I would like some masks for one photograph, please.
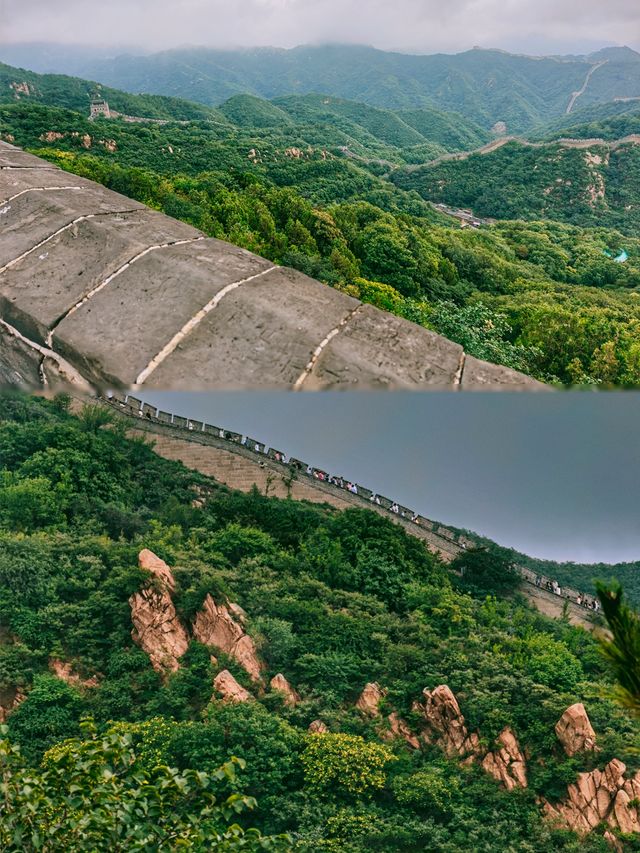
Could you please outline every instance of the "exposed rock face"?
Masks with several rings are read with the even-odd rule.
[[[476,755],[479,750],[479,739],[477,734],[468,732],[465,721],[453,692],[447,685],[440,685],[432,691],[423,690],[424,704],[417,706],[423,711],[427,724],[427,728],[422,736],[429,742],[434,734],[436,742],[448,756],[456,756]]]
[[[309,733],[316,734],[323,734],[328,733],[329,730],[325,723],[320,720],[315,720],[309,725],[308,729]]]
[[[223,670],[216,677],[214,681],[214,689],[222,695],[223,701],[230,702],[243,702],[252,701],[254,697],[244,688],[240,685],[231,673],[227,670]]]
[[[630,803],[640,799],[640,771],[631,779],[627,780],[623,777],[627,766],[615,758],[601,771],[597,769],[589,773],[580,773],[576,783],[568,786],[568,798],[554,806],[545,801],[544,809],[547,816],[560,827],[567,828],[581,835],[587,835],[603,821],[612,828],[619,829],[624,833],[640,833],[640,814],[637,806]]]
[[[284,697],[285,704],[294,707],[300,700],[300,695],[293,689],[288,681],[283,674],[279,673],[271,679],[270,684],[271,689],[281,692]]]
[[[581,752],[596,750],[596,734],[592,727],[588,716],[582,703],[576,703],[568,708],[555,726],[556,733],[567,755],[572,756]]]
[[[390,740],[394,738],[401,738],[413,749],[420,749],[420,741],[418,737],[412,733],[408,725],[396,712],[392,712],[388,718],[390,729],[383,734],[384,740]]]
[[[178,619],[171,595],[175,588],[175,580],[167,564],[150,551],[144,549],[139,556],[139,565],[155,577],[155,586],[149,586],[129,599],[133,623],[132,638],[149,656],[153,667],[157,672],[177,671],[179,658],[187,651],[189,643],[187,632]]]
[[[193,634],[198,641],[206,645],[215,647],[236,660],[249,674],[254,681],[259,681],[261,677],[261,664],[253,641],[240,624],[236,622],[230,612],[232,606],[218,605],[211,596],[207,595],[202,608],[196,616],[193,625]]]
[[[436,742],[448,756],[464,758],[469,764],[481,760],[483,769],[510,790],[516,787],[527,788],[526,763],[516,738],[510,728],[505,728],[497,739],[500,748],[493,752],[488,752],[481,746],[478,734],[469,732],[455,696],[448,686],[441,685],[432,691],[423,690],[424,704],[415,706],[424,713],[427,725],[421,736],[428,742]]]
[[[500,747],[497,751],[487,753],[482,762],[483,769],[510,790],[516,787],[527,788],[526,764],[524,756],[521,751],[517,740],[512,730],[507,726],[496,739]]]
[[[373,682],[366,685],[356,703],[356,708],[365,715],[374,718],[380,716],[380,703],[385,696],[387,691],[383,690],[378,683]]]
[[[172,572],[167,564],[150,550],[144,548],[139,555],[139,564],[140,568],[153,574],[166,588],[172,594],[175,590],[175,580]]]
[[[93,688],[99,685],[98,677],[94,676],[88,679],[83,679],[75,672],[71,663],[55,658],[50,660],[49,665],[50,670],[54,675],[72,686],[88,688]]]

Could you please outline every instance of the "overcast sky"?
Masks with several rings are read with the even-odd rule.
[[[371,44],[381,48],[421,52],[456,52],[477,45],[532,53],[585,52],[607,44],[626,44],[640,48],[640,8],[638,0],[453,0],[251,0],[69,0],[0,0],[0,42],[31,41],[55,41],[92,44],[101,42],[140,45],[157,50],[186,43],[216,46],[265,45],[288,47],[303,43],[334,41]]]
[[[640,394],[373,394],[278,394],[272,393],[146,394],[143,399],[174,413],[203,420],[242,433],[325,470],[352,479],[435,520],[473,530],[532,556],[580,562],[618,562],[640,560]]]

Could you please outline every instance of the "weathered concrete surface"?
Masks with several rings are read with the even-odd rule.
[[[362,388],[451,389],[484,387],[533,389],[545,387],[519,374],[466,358],[460,347],[423,328],[363,304],[296,271],[274,266],[268,261],[215,239],[90,181],[65,172],[6,143],[0,141],[0,319],[4,324],[0,342],[0,384],[33,387],[53,384],[54,375],[76,385],[91,384],[94,388],[142,386],[184,390],[232,388],[358,389]]]
[[[487,363],[470,356],[465,356],[460,385],[462,390],[494,391],[503,390],[533,390],[540,384],[528,377],[523,380],[522,375],[507,367]]]

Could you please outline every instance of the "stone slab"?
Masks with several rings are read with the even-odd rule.
[[[174,336],[219,292],[230,284],[259,273],[271,266],[269,262],[246,251],[214,239],[208,239],[180,246],[172,246],[147,255],[115,279],[77,311],[62,321],[55,331],[53,346],[79,368],[83,374],[99,384],[112,381],[120,385],[132,386],[140,373]],[[184,385],[175,384],[174,388],[192,388],[193,384],[189,376]]]
[[[156,388],[173,388],[188,387],[194,390],[214,388],[291,388],[309,363],[313,352],[326,335],[346,317],[358,304],[356,300],[291,269],[278,268],[227,295],[187,338],[184,342],[149,378],[145,385]]]
[[[363,305],[343,330],[328,344],[304,387],[308,390],[369,388],[374,389],[451,389],[460,364],[462,347],[404,319],[382,312],[370,305]]]
[[[4,206],[7,200],[15,196],[19,193],[25,193],[31,195],[37,195],[41,192],[40,188],[47,187],[52,189],[71,186],[87,189],[96,189],[96,184],[88,180],[52,167],[51,171],[35,168],[23,168],[14,170],[0,169],[0,206]]]
[[[92,214],[109,214],[130,210],[142,210],[144,206],[125,197],[96,186],[86,189],[55,192],[38,192],[24,195],[0,207],[0,268],[29,251],[54,234],[61,228],[69,225],[80,217]]]
[[[471,356],[466,356],[461,382],[461,390],[491,391],[550,391],[549,387],[534,379],[503,366],[491,364],[477,359]]]
[[[25,390],[33,389],[40,384],[39,369],[40,358],[38,353],[33,350],[17,338],[7,332],[6,328],[0,324],[0,388],[11,388]]]
[[[168,218],[159,213],[145,209],[138,212],[119,214],[84,221],[54,238],[40,251],[31,253],[6,271],[0,278],[0,314],[10,323],[33,340],[43,343],[49,329],[88,293],[138,254],[153,245],[170,241],[197,238],[200,232],[188,225]]]
[[[0,169],[11,167],[19,168],[26,167],[43,169],[47,168],[51,169],[56,167],[46,161],[11,145],[3,142],[0,146]]]

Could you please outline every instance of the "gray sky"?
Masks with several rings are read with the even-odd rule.
[[[332,473],[343,475],[439,521],[475,531],[532,556],[580,562],[620,562],[640,559],[640,394],[401,394],[330,394],[240,393],[186,394],[145,392],[144,399],[165,409],[246,434]]]
[[[133,44],[158,49],[185,43],[213,46],[266,45],[288,47],[303,43],[338,41],[371,44],[381,48],[426,52],[455,52],[476,45],[533,53],[585,52],[610,43],[640,47],[640,10],[637,0],[441,0],[251,0],[106,0],[0,0],[0,42],[31,41],[57,41],[91,44],[102,43]]]

